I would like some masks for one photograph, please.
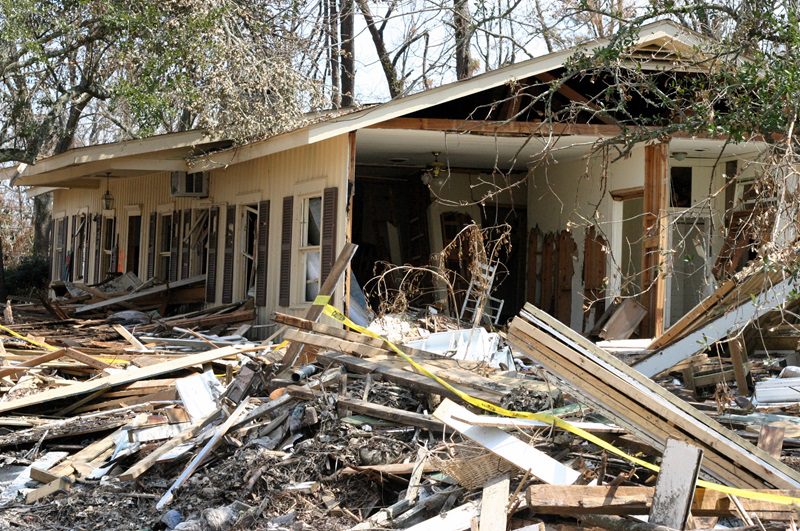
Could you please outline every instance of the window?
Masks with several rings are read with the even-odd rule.
[[[241,279],[242,291],[243,296],[247,296],[255,286],[256,266],[256,254],[258,223],[258,210],[257,205],[243,205],[241,208],[241,237],[242,271]]]
[[[127,238],[126,261],[126,270],[140,276],[141,235],[142,219],[141,213],[128,215],[128,229]]]
[[[84,280],[84,274],[85,254],[87,250],[87,244],[86,240],[87,230],[87,222],[88,216],[85,214],[79,214],[76,219],[76,228],[74,229],[73,244],[73,275],[75,280]]]
[[[54,220],[54,238],[53,261],[53,280],[62,280],[66,278],[66,265],[65,261],[66,257],[65,247],[67,226],[66,218],[62,217]]]
[[[195,209],[192,214],[193,220],[191,228],[185,236],[184,234],[183,245],[190,245],[190,275],[193,276],[207,274],[208,239],[209,233],[209,209]]]
[[[177,171],[171,173],[171,195],[175,197],[208,197],[208,192],[209,172],[196,172],[190,173]]]
[[[173,224],[172,213],[168,214],[161,214],[159,217],[158,229],[157,248],[158,253],[157,258],[157,267],[155,276],[160,279],[165,280],[169,278],[171,254],[172,250],[172,222]]]
[[[671,187],[670,206],[685,208],[691,207],[692,187],[692,167],[671,167]]]
[[[98,281],[104,280],[107,274],[114,272],[114,245],[116,238],[116,220],[113,218],[102,217],[103,226],[101,232],[100,255],[98,258],[100,261],[100,277]],[[138,265],[140,257],[136,256],[136,264]],[[128,226],[128,232],[130,235],[130,223]],[[127,244],[130,246],[130,239]],[[130,256],[127,261],[130,263]]]
[[[301,237],[300,252],[302,259],[302,265],[304,273],[303,302],[313,302],[320,290],[321,274],[321,237],[322,215],[322,197],[306,197],[302,202],[301,220]]]

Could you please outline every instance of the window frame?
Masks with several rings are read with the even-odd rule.
[[[302,279],[299,283],[299,302],[303,304],[313,303],[320,290],[323,280],[321,276],[322,242],[322,233],[325,217],[323,196],[321,192],[316,192],[299,197],[299,212],[298,251],[302,275],[297,275]],[[310,244],[308,240],[310,222],[311,204],[312,200],[319,200],[319,208],[318,243]],[[313,255],[317,256],[318,279],[309,279],[309,267],[308,260]],[[316,282],[316,289],[311,292],[315,296],[309,297],[309,285]]]
[[[156,227],[155,264],[154,277],[164,281],[168,280],[171,266],[172,244],[172,237],[173,229],[172,224],[174,221],[173,211],[165,212],[158,211]],[[169,218],[169,224],[165,234],[165,218]]]

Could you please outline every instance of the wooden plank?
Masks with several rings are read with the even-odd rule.
[[[477,415],[449,400],[445,399],[432,415],[451,428],[538,479],[548,484],[565,485],[571,485],[577,481],[581,474],[515,437],[496,428],[474,426],[467,423]]]
[[[786,432],[786,428],[782,426],[766,425],[762,425],[760,431],[757,446],[778,460],[781,456],[784,438]]]
[[[169,488],[156,505],[156,509],[160,511],[166,506],[170,504],[174,496],[175,491],[180,487],[205,460],[235,423],[243,415],[248,404],[246,400],[239,404],[222,425],[218,426],[215,430],[211,438],[189,463],[182,473]]]
[[[647,310],[633,298],[628,298],[623,300],[601,328],[599,335],[602,338],[607,340],[622,339],[628,339],[637,328],[646,315]]]
[[[144,380],[190,367],[204,364],[225,357],[248,351],[263,350],[263,347],[254,347],[245,349],[234,347],[225,347],[175,359],[141,368],[135,368],[117,372],[108,376],[88,381],[75,383],[64,387],[49,390],[24,397],[0,403],[0,413],[19,409],[56,400],[68,398],[98,391],[102,389]]]
[[[31,368],[62,357],[66,355],[65,349],[61,349],[43,354],[27,360],[13,366],[0,368],[0,377],[6,376],[20,372],[25,372]]]
[[[749,388],[747,380],[747,374],[750,370],[747,366],[747,356],[745,343],[743,337],[737,337],[729,340],[729,349],[737,386],[737,393],[741,396],[750,396]]]
[[[273,318],[275,322],[302,330],[315,332],[340,339],[348,341],[361,343],[376,348],[386,350],[386,346],[384,341],[337,327],[277,312],[276,312]]]
[[[685,359],[704,349],[708,345],[720,340],[737,331],[749,323],[783,304],[795,288],[793,278],[787,278],[754,297],[748,297],[734,310],[724,314],[663,349],[652,354],[633,365],[636,370],[651,378],[675,365]]]
[[[667,427],[669,436],[696,441],[707,452],[703,467],[721,480],[727,477],[736,486],[794,488],[800,486],[800,475],[665,390],[561,323],[531,305],[526,305],[521,318],[515,319],[510,328],[512,344],[535,359],[541,357],[528,338],[535,336],[550,343],[558,352],[556,356],[566,361],[564,367],[551,367],[583,395],[597,407],[610,413],[615,422],[637,434],[642,433],[657,446],[664,445],[667,439],[661,435]],[[584,377],[591,381],[602,376],[609,386],[595,393],[594,388],[572,377],[569,372],[585,366]],[[629,411],[645,412],[645,417],[635,418]],[[530,324],[531,322],[549,331],[544,332]],[[620,410],[619,403],[633,404]],[[724,472],[725,476],[716,475]]]
[[[204,419],[196,422],[179,434],[173,437],[168,441],[131,466],[117,477],[122,481],[127,481],[135,479],[151,468],[161,457],[180,445],[196,436],[207,423],[219,413],[219,409]]]
[[[192,277],[172,282],[158,285],[142,290],[138,292],[109,299],[92,304],[84,305],[75,309],[75,314],[85,313],[109,307],[120,304],[127,303],[143,298],[154,295],[164,294],[169,291],[200,284],[205,281],[205,274]]]
[[[662,334],[654,339],[648,346],[646,350],[656,351],[665,347],[693,328],[706,313],[723,298],[729,294],[736,286],[736,282],[732,278],[726,281],[709,296],[705,298],[681,318]]]
[[[91,356],[85,354],[72,348],[65,348],[65,356],[93,368],[100,370],[104,370],[113,367],[113,366]]]
[[[54,479],[41,487],[27,493],[25,499],[25,504],[31,504],[37,501],[57,492],[70,490],[73,482],[69,477],[62,477],[64,476]]]
[[[330,274],[325,279],[320,288],[319,296],[332,296],[341,276],[347,270],[351,260],[357,250],[358,246],[350,242],[346,242],[330,270]],[[289,345],[286,353],[282,359],[280,369],[284,370],[294,365],[303,347],[302,344],[293,343]],[[317,321],[322,314],[324,305],[312,305],[306,313],[305,318],[311,321]]]
[[[527,505],[536,514],[553,514],[568,515],[589,514],[634,515],[649,514],[655,488],[643,486],[603,486],[573,485],[568,487],[551,485],[532,485],[526,490]],[[736,515],[736,510],[727,494],[696,487],[690,512],[693,516],[708,517],[728,517]],[[783,521],[788,521],[794,517],[797,507],[783,504],[741,498],[740,500],[748,513],[752,513],[763,519]],[[800,496],[800,490],[776,490],[762,489],[755,492],[795,497]]]
[[[684,529],[689,515],[703,454],[702,449],[671,438],[667,442],[662,461],[661,469],[658,475],[652,504],[648,521],[654,524],[680,529]]]
[[[509,500],[510,482],[510,478],[508,474],[503,474],[489,480],[483,488],[480,511],[479,524],[479,531],[506,531],[508,520],[506,509]]]
[[[115,324],[111,326],[115,331],[133,346],[136,351],[141,352],[149,352],[150,350],[146,347],[131,333],[123,326],[120,324]]]

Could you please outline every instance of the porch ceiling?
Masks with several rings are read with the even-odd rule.
[[[489,170],[496,166],[503,170],[512,169],[522,171],[547,149],[554,160],[559,161],[573,160],[589,154],[598,138],[594,136],[571,135],[551,138],[498,136],[419,130],[395,129],[368,129],[359,130],[357,134],[356,163],[363,166],[398,168],[406,167],[425,168],[433,161],[432,152],[440,152],[439,160],[453,167]],[[726,145],[723,139],[673,138],[670,144],[670,153],[686,152],[686,159],[706,159],[710,165],[719,157],[723,148],[722,158],[749,156],[755,156],[764,148],[764,144],[755,142]]]

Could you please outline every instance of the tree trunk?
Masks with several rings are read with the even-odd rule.
[[[47,228],[49,224],[51,214],[52,196],[51,192],[38,195],[33,198],[33,226],[34,230],[33,245],[33,254],[36,256],[47,257],[49,253],[50,239],[47,233]]]
[[[453,4],[454,18],[455,52],[457,80],[461,80],[471,76],[470,40],[471,34],[470,28],[471,20],[469,9],[468,0],[454,0]]]
[[[5,302],[8,294],[6,285],[5,280],[5,275],[4,262],[3,249],[2,238],[0,238],[0,302]]]
[[[394,98],[398,97],[402,92],[402,83],[398,78],[392,61],[386,48],[383,36],[382,30],[377,27],[373,16],[366,0],[356,0],[358,6],[363,15],[374,44],[378,57],[387,80],[390,96]]]
[[[340,13],[340,23],[341,45],[342,50],[341,59],[341,105],[344,107],[351,107],[354,103],[355,79],[355,58],[354,35],[354,4],[353,0],[341,0]]]
[[[328,13],[327,28],[329,35],[329,50],[331,81],[331,98],[333,107],[338,109],[341,105],[341,64],[340,60],[341,54],[339,34],[339,12],[337,4],[337,0],[328,0]]]

